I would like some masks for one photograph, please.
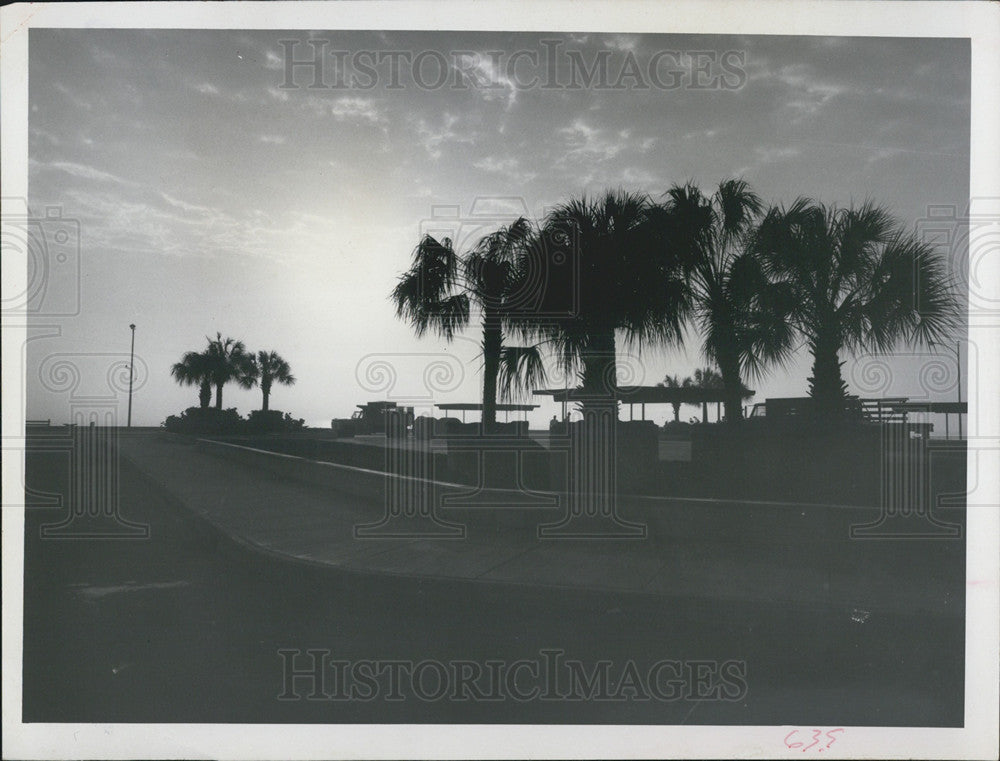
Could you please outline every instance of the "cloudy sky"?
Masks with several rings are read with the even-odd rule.
[[[79,311],[71,316],[37,317],[51,336],[29,342],[28,418],[68,419],[71,397],[48,376],[53,355],[79,355],[82,372],[101,375],[93,357],[128,353],[129,323],[135,322],[137,365],[149,371],[135,395],[134,423],[152,425],[196,402],[196,389],[178,387],[169,377],[170,364],[217,332],[243,339],[251,349],[276,349],[290,362],[299,383],[273,392],[271,405],[317,425],[350,413],[355,404],[379,398],[426,398],[431,383],[435,401],[478,401],[478,329],[450,347],[432,337],[419,340],[393,314],[387,296],[423,231],[455,230],[463,243],[523,208],[536,219],[561,199],[620,186],[659,195],[674,183],[693,181],[706,188],[730,176],[745,176],[766,200],[787,202],[802,194],[841,205],[871,197],[888,205],[911,230],[931,204],[964,208],[969,197],[969,44],[961,40],[566,34],[71,30],[33,29],[30,34],[30,207],[36,217],[51,205],[79,224]],[[627,381],[654,384],[668,371],[684,376],[700,365],[698,337],[691,333],[686,349],[648,351],[628,361]],[[764,397],[806,394],[808,356],[752,385]],[[882,394],[921,396],[920,361],[899,360]],[[311,38],[323,56],[320,88],[308,66],[287,71],[282,40],[295,40],[294,57],[312,59]],[[259,392],[227,388],[225,402],[245,413],[259,406]],[[872,393],[854,381],[865,375],[850,359],[844,371],[855,392]],[[555,409],[545,406],[533,420],[542,424]],[[53,290],[46,299],[70,298]]]

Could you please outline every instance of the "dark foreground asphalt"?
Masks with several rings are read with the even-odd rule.
[[[961,726],[963,715],[964,627],[960,609],[948,618],[883,614],[857,617],[819,607],[736,603],[466,582],[369,576],[264,558],[235,545],[196,518],[127,462],[123,462],[120,487],[122,516],[151,526],[149,539],[42,539],[38,528],[61,518],[61,509],[29,507],[26,521],[23,721],[29,722],[338,722],[745,724],[925,726]],[[329,653],[328,660],[348,663],[326,671],[325,693],[350,699],[312,699],[310,678],[298,679],[286,695],[284,650],[304,652],[310,648]],[[27,484],[50,492],[66,490],[65,466],[57,455],[28,452]],[[552,663],[552,650],[581,663],[583,680],[571,678],[573,667],[560,663],[556,685],[531,670]],[[482,675],[464,690],[451,682],[439,697],[438,680],[479,668]],[[608,680],[587,699],[586,678],[602,672],[605,660]],[[418,667],[421,684],[411,687],[410,667],[427,660],[443,663]],[[649,694],[650,669],[662,661],[672,661],[656,671],[658,694]],[[619,683],[638,674],[638,690]],[[308,665],[305,654],[293,664],[301,670]],[[529,661],[511,677],[516,660]]]

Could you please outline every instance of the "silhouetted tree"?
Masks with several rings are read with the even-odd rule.
[[[261,350],[254,354],[249,354],[248,359],[245,383],[249,382],[251,386],[259,383],[262,394],[262,411],[267,412],[269,408],[269,398],[273,384],[293,385],[296,381],[295,377],[291,374],[290,365],[276,351],[265,351]]]
[[[840,352],[865,350],[880,353],[889,352],[898,342],[925,344],[947,338],[960,322],[952,281],[945,265],[932,246],[903,231],[885,208],[866,201],[859,209],[828,207],[809,199],[798,199],[790,208],[773,208],[762,221],[754,244],[772,281],[786,285],[792,293],[792,322],[808,344],[813,357],[810,392],[821,415],[837,414],[842,410],[847,387],[842,378]]]
[[[510,376],[511,372],[526,372],[526,382],[534,382],[545,374],[537,347],[504,347],[505,326],[509,321],[508,299],[522,284],[523,263],[533,227],[522,217],[514,222],[482,238],[475,247],[463,256],[457,254],[450,239],[438,240],[428,235],[423,238],[415,250],[411,268],[400,277],[390,297],[395,305],[397,316],[410,321],[419,337],[430,329],[448,341],[469,325],[472,308],[480,311],[482,324],[483,388],[482,392],[483,422],[486,426],[496,423],[496,405],[501,362],[505,369],[503,394],[513,394],[523,385],[520,376]]]
[[[685,378],[681,387],[688,389],[721,390],[726,390],[725,380],[718,371],[710,367],[695,369],[693,376]],[[741,384],[739,390],[740,398],[745,399],[751,396],[748,389]],[[701,401],[703,422],[707,421],[707,402]]]
[[[234,381],[245,388],[251,388],[252,382],[250,375],[250,358],[242,342],[228,337],[223,339],[220,332],[215,339],[208,339],[209,345],[205,353],[208,360],[210,379],[215,388],[215,406],[217,410],[222,410],[223,392],[223,387],[226,383]]]
[[[675,389],[681,388],[682,386],[681,382],[677,376],[666,375],[663,381],[662,381],[657,384],[659,387],[663,387]],[[679,415],[682,402],[676,401],[671,403],[674,415],[674,422],[680,422]]]
[[[593,400],[616,398],[616,344],[619,331],[627,345],[669,345],[681,342],[682,326],[690,308],[680,255],[685,252],[668,248],[663,226],[666,214],[645,195],[618,190],[594,199],[573,199],[555,208],[544,220],[541,233],[547,240],[570,239],[568,254],[573,260],[560,276],[573,280],[575,305],[566,315],[541,320],[536,332],[552,344],[565,372],[578,372],[581,377],[585,407]]]
[[[174,379],[181,385],[199,385],[199,403],[201,408],[206,408],[210,405],[212,393],[211,363],[206,352],[200,352],[189,351],[184,354],[181,361],[172,365],[171,372]]]
[[[689,276],[694,318],[702,336],[704,356],[719,367],[724,390],[726,421],[735,424],[742,419],[743,376],[749,375],[760,378],[771,363],[782,363],[787,359],[793,346],[794,330],[787,318],[792,307],[791,290],[785,283],[770,283],[759,258],[748,244],[762,209],[761,201],[744,180],[723,181],[711,197],[706,197],[694,185],[674,186],[668,193],[667,208],[673,218],[674,246],[693,246]]]
[[[693,375],[684,379],[682,386],[684,388],[694,388],[701,389],[720,390],[724,389],[724,380],[721,374],[716,370],[710,367],[705,367],[696,369]]]

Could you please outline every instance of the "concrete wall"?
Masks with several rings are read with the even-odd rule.
[[[851,527],[879,522],[883,512],[876,501],[869,507],[786,504],[752,504],[744,499],[736,502],[643,497],[621,495],[616,503],[621,518],[647,526],[649,540],[663,543],[710,538],[742,544],[759,544],[764,546],[815,545],[850,542]],[[441,519],[466,526],[471,535],[482,536],[501,531],[534,535],[538,525],[558,523],[566,514],[567,494],[543,491],[475,488],[439,481],[426,486],[428,498]],[[355,497],[352,505],[362,504],[376,522],[387,511],[391,483],[396,491],[406,493],[398,487],[407,481],[406,477],[352,466],[322,463],[200,439],[197,445],[204,453],[285,478],[295,479],[330,491]],[[945,511],[944,518],[963,525],[965,512],[962,508]],[[916,518],[906,525],[921,530],[927,520]],[[884,530],[890,533],[895,530],[891,525]]]

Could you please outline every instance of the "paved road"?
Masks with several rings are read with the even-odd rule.
[[[123,722],[449,722],[863,725],[961,725],[964,627],[960,618],[878,612],[865,621],[852,621],[842,608],[718,600],[369,575],[281,562],[237,547],[197,518],[135,467],[124,461],[120,484],[122,515],[151,527],[149,539],[41,539],[39,525],[59,520],[59,509],[30,508],[27,515],[25,581],[24,721]],[[323,649],[354,667],[362,660],[439,661],[454,669],[456,660],[467,660],[488,670],[487,661],[543,663],[542,651],[559,650],[591,672],[600,661],[609,661],[610,690],[626,700],[514,699],[538,684],[528,669],[501,690],[501,700],[433,698],[435,671],[418,690],[403,682],[399,701],[382,681],[371,699],[305,700],[308,687],[301,679],[295,688],[302,698],[281,700],[285,674],[280,650]],[[642,677],[659,661],[743,662],[746,689],[714,690],[710,665],[707,692],[737,699],[684,699],[690,683],[647,700],[618,684],[632,662]],[[66,467],[58,454],[28,453],[28,486],[66,492]]]

